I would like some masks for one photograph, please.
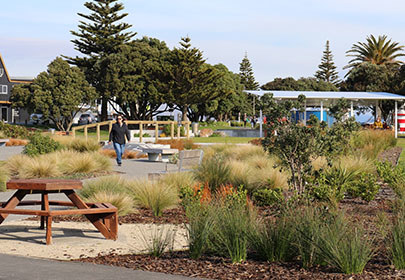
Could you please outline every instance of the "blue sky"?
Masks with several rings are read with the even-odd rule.
[[[378,1],[372,0],[293,0],[276,1],[252,0],[248,1],[234,0],[122,0],[129,15],[124,20],[133,25],[132,31],[137,32],[137,37],[148,36],[163,40],[171,47],[177,46],[180,38],[187,35],[191,37],[193,46],[200,48],[210,64],[223,63],[232,71],[238,72],[240,63],[246,51],[252,64],[256,78],[262,84],[278,77],[306,77],[314,74],[320,61],[326,40],[329,40],[336,65],[342,77],[345,73],[342,69],[348,62],[345,52],[357,41],[364,41],[367,35],[372,34],[377,35],[386,34],[395,41],[405,44],[405,18],[402,13],[405,9],[405,1],[395,0]],[[11,76],[35,76],[46,69],[46,65],[58,55],[76,55],[71,40],[70,30],[77,30],[78,19],[77,12],[88,13],[81,0],[58,1],[52,0],[19,0],[3,2],[0,12],[0,32],[1,36],[0,52]]]

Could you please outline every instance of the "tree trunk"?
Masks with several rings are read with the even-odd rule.
[[[106,97],[102,97],[101,102],[101,121],[106,121],[108,120],[108,116],[107,116],[108,114],[107,109],[108,99]]]
[[[188,120],[187,115],[188,109],[188,105],[184,105],[184,107],[182,109],[182,121],[186,121]]]

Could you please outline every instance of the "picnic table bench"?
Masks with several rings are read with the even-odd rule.
[[[9,140],[10,139],[0,139],[0,147],[3,146],[7,145],[6,144]]]
[[[52,218],[55,216],[80,214],[85,216],[100,232],[106,239],[116,240],[118,236],[118,223],[117,208],[108,203],[85,203],[77,194],[74,190],[82,188],[82,182],[79,180],[40,179],[39,179],[15,179],[7,182],[7,189],[15,189],[16,191],[10,199],[6,202],[0,202],[0,224],[6,219],[9,214],[28,215],[41,216],[40,228],[44,229],[46,223],[46,245],[52,244]],[[65,201],[50,201],[48,195],[52,193],[63,193],[68,197],[71,202]],[[30,194],[41,194],[41,201],[22,201],[25,196]],[[41,210],[23,209],[16,209],[17,206],[27,206],[30,205],[41,205]],[[75,207],[78,209],[64,209],[58,210],[50,209],[50,205],[70,207]]]

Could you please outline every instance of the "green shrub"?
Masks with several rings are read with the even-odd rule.
[[[201,165],[197,168],[196,173],[196,179],[201,182],[206,182],[211,190],[211,191],[215,191],[219,186],[227,184],[230,180],[230,174],[231,170],[227,162],[220,155],[216,155],[211,158],[204,160]]]
[[[402,198],[405,194],[405,165],[401,163],[394,167],[391,163],[387,162],[377,162],[377,172],[380,178],[392,188],[398,197]]]
[[[13,125],[5,123],[2,121],[0,121],[0,130],[6,137],[15,138],[20,138],[25,139],[29,138],[29,136],[33,134],[33,132],[22,126],[17,125]]]
[[[292,223],[285,215],[275,221],[268,220],[263,223],[262,221],[258,221],[249,233],[249,242],[250,246],[260,259],[273,262],[276,261],[290,261],[295,255],[294,245],[293,245],[295,230]]]
[[[364,200],[368,202],[372,201],[378,193],[380,189],[380,185],[377,182],[377,178],[375,175],[367,173],[362,173],[357,180],[350,184],[347,190],[348,194],[352,197],[359,197]]]
[[[172,208],[178,205],[179,199],[178,191],[174,188],[158,182],[158,183],[141,180],[137,181],[131,182],[130,186],[130,190],[133,198],[136,204],[142,207],[144,207],[152,210],[155,216],[161,216],[164,210]]]
[[[373,255],[372,242],[366,238],[365,238],[363,229],[347,222],[342,214],[338,214],[330,224],[325,225],[320,235],[319,244],[319,256],[321,260],[345,274],[353,274],[362,273],[365,266],[372,256]]]
[[[244,122],[243,121],[239,122],[235,121],[231,121],[231,124],[229,124],[233,127],[243,127],[244,126]]]
[[[254,190],[253,197],[252,197],[254,202],[259,206],[270,206],[274,204],[280,203],[284,198],[282,190],[278,188],[275,189],[259,189],[255,191]]]
[[[24,147],[24,154],[26,154],[30,156],[35,156],[37,155],[50,153],[58,150],[62,149],[62,145],[54,140],[48,136],[44,136],[38,133],[36,133],[29,138],[30,142],[29,144]]]
[[[147,133],[143,133],[142,137],[151,137],[151,135]],[[140,133],[135,133],[134,132],[133,137],[140,137]]]

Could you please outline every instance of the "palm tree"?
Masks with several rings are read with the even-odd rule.
[[[404,50],[404,46],[399,44],[398,42],[392,42],[391,39],[387,41],[387,35],[378,36],[378,40],[372,35],[366,38],[367,43],[359,42],[354,44],[350,50],[346,52],[347,56],[354,57],[349,63],[344,69],[356,67],[362,63],[366,62],[378,65],[387,65],[398,66],[404,62],[397,60],[397,58],[405,55],[402,51]]]

